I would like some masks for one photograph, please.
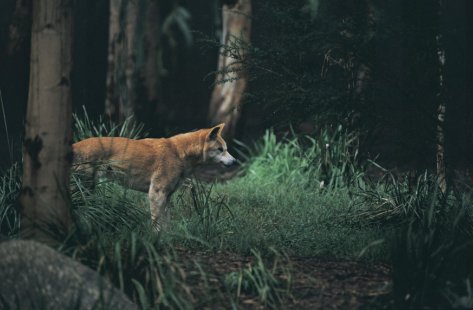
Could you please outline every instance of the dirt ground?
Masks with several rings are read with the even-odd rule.
[[[276,273],[278,279],[283,281],[287,280],[287,275],[290,274],[291,280],[289,294],[284,294],[284,299],[276,305],[278,309],[388,309],[393,307],[390,295],[392,286],[390,275],[390,268],[386,265],[378,263],[369,263],[313,257],[290,257],[284,263],[289,273],[280,274]],[[193,282],[192,288],[198,308],[219,309],[231,308],[231,299],[241,309],[261,309],[268,308],[254,293],[244,292],[237,298],[234,289],[232,293],[226,289],[224,281],[225,276],[233,272],[237,272],[251,264],[255,265],[255,257],[241,256],[232,253],[216,252],[197,252],[186,249],[179,249],[178,253],[180,261],[197,262],[207,275],[206,291],[200,291],[199,284],[203,284],[203,280],[197,276]],[[196,263],[185,266],[186,273],[193,274],[192,269],[196,269]],[[272,267],[270,262],[267,267]]]

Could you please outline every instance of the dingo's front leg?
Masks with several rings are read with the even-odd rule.
[[[167,202],[168,198],[168,194],[161,188],[157,186],[152,182],[149,189],[148,196],[150,204],[150,209],[152,222],[156,230],[159,232],[169,219],[168,218]]]

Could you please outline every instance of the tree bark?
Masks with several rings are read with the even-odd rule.
[[[72,159],[71,146],[71,102],[70,79],[72,60],[72,1],[56,0],[34,0],[33,5],[33,15],[31,43],[30,77],[29,92],[23,150],[23,180],[20,201],[22,216],[21,229],[20,233],[23,237],[54,244],[58,233],[67,233],[70,223],[70,212],[67,193],[69,181],[69,170]]]
[[[439,85],[439,90],[437,95],[438,99],[437,114],[437,123],[436,142],[437,146],[436,157],[436,167],[439,186],[442,192],[446,192],[447,188],[447,175],[445,157],[445,114],[446,110],[444,78],[445,72],[445,50],[443,44],[441,31],[439,31],[436,37],[438,63]],[[442,4],[442,0],[438,0],[438,12],[439,24],[442,22],[442,12],[443,8]],[[440,24],[439,29],[441,28]]]
[[[134,46],[135,42],[135,33],[137,17],[137,1],[123,0],[110,0],[109,43],[107,60],[108,64],[106,84],[106,92],[105,113],[112,119],[119,122],[134,114],[134,105],[136,102],[136,80],[135,76],[136,68],[136,58]]]
[[[144,4],[141,8],[142,11],[140,15],[144,17],[144,34],[142,39],[142,43],[144,55],[143,63],[140,67],[140,87],[144,90],[142,95],[138,97],[139,105],[137,110],[138,118],[146,124],[150,126],[157,127],[162,124],[156,124],[156,116],[161,118],[165,110],[163,103],[161,78],[162,70],[162,60],[161,53],[162,53],[160,7],[158,0],[146,0]]]
[[[246,49],[240,43],[249,43],[251,31],[251,0],[239,0],[232,4],[224,4],[222,7],[222,31],[221,44],[222,46],[218,62],[218,73],[215,86],[212,93],[208,115],[210,122],[214,125],[221,123],[226,123],[222,134],[227,138],[234,137],[237,123],[241,112],[242,97],[247,87],[248,81],[248,76],[243,64],[246,57]]]

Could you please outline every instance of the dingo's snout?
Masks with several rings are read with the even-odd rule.
[[[227,152],[224,157],[223,155],[220,162],[226,167],[229,167],[234,165],[238,162],[237,161],[231,154]]]

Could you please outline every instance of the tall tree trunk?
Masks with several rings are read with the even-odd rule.
[[[33,16],[31,42],[30,81],[23,153],[23,181],[20,202],[22,209],[21,235],[26,238],[31,238],[48,243],[53,243],[57,233],[66,233],[70,223],[70,211],[68,205],[67,191],[69,182],[69,169],[72,158],[71,147],[71,104],[70,77],[72,62],[71,52],[72,48],[72,14],[71,1],[57,0],[34,0],[33,5]]]
[[[441,30],[439,30],[436,38],[438,63],[439,85],[439,90],[437,95],[438,99],[437,118],[437,126],[436,141],[437,145],[436,158],[436,167],[439,186],[442,192],[446,192],[447,186],[447,175],[445,157],[445,114],[446,110],[444,77],[445,75],[445,51],[442,40]],[[438,0],[438,11],[439,29],[441,28],[443,4],[442,6],[442,0]]]
[[[239,0],[232,4],[224,4],[222,8],[222,35],[221,39],[222,49],[221,48],[218,64],[218,72],[216,83],[211,98],[208,116],[212,124],[226,123],[222,134],[228,138],[234,136],[238,120],[240,116],[242,100],[242,96],[246,89],[248,82],[248,78],[243,63],[245,61],[246,53],[245,47],[240,44],[250,43],[251,25],[251,0]]]
[[[134,114],[134,105],[136,102],[136,80],[135,78],[136,66],[135,62],[136,58],[134,46],[135,42],[135,34],[137,18],[137,1],[125,0],[110,0],[109,43],[107,60],[108,64],[106,84],[107,94],[106,92],[105,113],[114,120],[121,121]]]
[[[161,36],[162,28],[161,30],[160,8],[158,0],[146,0],[140,9],[140,15],[144,20],[143,38],[141,40],[142,48],[144,55],[143,61],[140,65],[140,89],[144,90],[138,98],[138,105],[137,110],[138,118],[151,127],[157,127],[156,116],[162,116],[164,112],[164,108],[162,96],[162,85],[161,81],[162,65],[162,59],[161,55],[162,51]]]

